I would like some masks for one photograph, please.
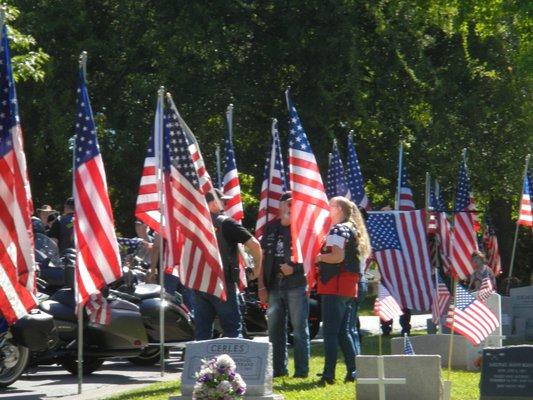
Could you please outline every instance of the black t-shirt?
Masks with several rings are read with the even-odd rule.
[[[54,238],[58,240],[58,245],[60,252],[61,252],[68,248],[75,248],[74,235],[73,222],[74,214],[67,214],[61,216],[57,218],[51,227],[48,233],[48,237]]]
[[[229,246],[232,248],[236,247],[239,243],[243,244],[252,238],[252,234],[245,228],[235,220],[231,218],[226,218],[221,225],[221,231]]]

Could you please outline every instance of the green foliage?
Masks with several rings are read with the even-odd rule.
[[[50,57],[44,68],[46,75],[44,83],[22,82],[18,90],[27,145],[33,193],[37,203],[46,202],[61,205],[71,186],[70,162],[67,140],[73,133],[77,57],[82,50],[89,51],[88,78],[93,110],[104,116],[106,133],[101,140],[106,142],[102,149],[117,223],[122,231],[132,230],[132,217],[146,143],[151,129],[157,88],[162,84],[173,93],[178,109],[198,137],[210,171],[214,171],[214,151],[224,134],[223,114],[229,102],[235,104],[234,139],[239,171],[256,179],[246,192],[258,194],[266,148],[269,144],[271,116],[278,118],[284,148],[287,129],[283,90],[291,84],[293,98],[322,170],[326,169],[327,155],[334,137],[343,153],[347,133],[352,128],[370,199],[375,207],[393,204],[396,178],[397,147],[400,139],[406,143],[405,158],[418,206],[423,206],[425,171],[440,179],[447,203],[452,202],[461,150],[467,147],[472,183],[480,208],[490,205],[501,242],[504,264],[508,265],[513,232],[511,218],[518,205],[523,157],[533,148],[531,87],[533,62],[531,2],[516,0],[398,0],[288,1],[284,0],[216,2],[142,2],[130,0],[13,0],[14,4],[21,12],[16,24],[31,34]],[[531,250],[518,254],[518,267],[527,270]],[[248,202],[246,224],[252,228],[257,207]],[[530,244],[531,235],[520,238]]]

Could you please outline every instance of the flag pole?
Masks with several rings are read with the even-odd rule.
[[[451,368],[453,348],[454,331],[455,315],[455,307],[457,303],[457,298],[456,300],[457,292],[457,281],[455,278],[451,278],[453,279],[453,287],[452,287],[454,303],[454,310],[452,315],[452,319],[450,327],[450,342],[448,360],[448,381],[452,382],[451,381]]]
[[[508,296],[510,292],[510,287],[513,270],[516,250],[517,241],[519,230],[519,225],[517,219],[514,238],[511,258],[507,283],[506,292]],[[527,154],[525,160],[525,166],[523,175],[522,184],[523,185],[524,180],[527,179],[527,174],[529,163],[530,158],[530,154]],[[521,201],[523,193],[521,193],[520,196],[520,203],[521,205]],[[520,205],[519,209],[520,211]]]
[[[275,154],[276,150],[275,143],[275,134],[277,123],[277,119],[272,117],[271,132],[271,137],[272,143],[270,153],[270,164],[268,172],[267,187],[266,209],[265,220],[265,227],[269,223],[269,219],[270,195],[269,197],[270,191],[270,186],[272,178],[271,173],[275,164]],[[272,151],[274,148],[274,152]]]
[[[400,203],[401,189],[401,180],[403,165],[403,143],[404,142],[400,141],[399,152],[398,176],[397,185],[397,191],[395,201],[395,210],[399,210]]]
[[[229,104],[227,108],[226,114],[226,118],[227,122],[228,133],[230,140],[233,140],[233,108],[234,108],[233,104]]]
[[[217,143],[215,153],[216,161],[217,181],[217,185],[220,190],[222,186],[221,168],[220,149],[220,145],[218,144]]]
[[[430,192],[431,178],[429,172],[426,172],[425,187],[425,199],[426,221],[426,232],[429,224],[430,214],[429,216],[430,210]],[[438,269],[436,265],[434,269],[435,282],[434,291],[433,289],[434,296],[433,301],[435,302],[438,297],[438,279],[437,275],[438,273]],[[440,332],[440,315],[437,324],[437,331]],[[433,238],[432,246],[435,246],[435,238]]]
[[[78,311],[77,321],[78,325],[78,345],[77,349],[78,367],[78,374],[77,378],[78,388],[78,395],[82,394],[83,374],[83,346],[84,342],[83,331],[83,316],[84,308],[83,304],[80,304],[77,311]],[[83,51],[79,58],[79,66],[82,72],[83,79],[86,80],[86,74],[87,52]],[[74,138],[73,149],[73,156],[72,173],[75,174],[75,161],[76,143]],[[74,279],[75,289],[75,294],[76,296],[79,289],[77,279]],[[75,187],[73,183],[73,195],[75,191]],[[77,265],[76,261],[75,268]]]
[[[436,248],[437,254],[436,260],[437,262],[435,280],[437,291],[437,299],[438,297],[438,275],[441,265],[441,260],[439,247],[440,243],[439,244],[438,242],[434,244],[438,247]],[[440,194],[440,186],[436,178],[435,181],[435,199],[439,198]],[[441,315],[439,315],[438,326],[438,333],[442,334],[442,330]],[[434,239],[438,240],[437,238]]]
[[[158,164],[157,171],[157,184],[160,214],[159,256],[159,269],[160,301],[160,316],[159,314],[160,330],[159,334],[160,338],[159,348],[160,346],[160,373],[162,378],[165,373],[165,352],[164,345],[165,337],[164,333],[165,307],[166,303],[165,299],[164,282],[164,258],[163,235],[165,220],[164,215],[166,207],[162,181],[163,167],[163,131],[164,89],[162,85],[158,91],[158,104],[157,108],[158,112],[155,122],[155,127],[154,131],[155,141],[154,145]]]

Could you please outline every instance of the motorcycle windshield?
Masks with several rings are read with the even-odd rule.
[[[44,234],[40,233],[35,233],[35,249],[43,254],[51,260],[54,265],[59,266],[61,265],[61,260],[59,254],[59,250],[57,244],[49,237]]]

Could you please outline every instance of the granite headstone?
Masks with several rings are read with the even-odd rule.
[[[181,385],[182,397],[171,397],[171,399],[179,399],[190,398],[195,382],[195,375],[199,371],[204,359],[209,359],[222,354],[227,354],[236,362],[236,372],[240,374],[247,386],[245,398],[254,399],[282,399],[283,397],[272,393],[272,381],[273,377],[271,344],[267,343],[235,338],[222,338],[212,340],[192,342],[186,344],[184,367],[182,374]]]
[[[483,350],[483,358],[480,385],[480,400],[529,400],[533,399],[533,345],[520,345],[518,346],[512,346],[496,348],[488,348]]]
[[[525,339],[529,340],[533,339],[533,286],[525,286],[527,287],[514,288],[510,290],[511,301],[513,316],[515,318],[521,318],[525,320]],[[520,336],[521,336],[521,332],[515,332]]]

